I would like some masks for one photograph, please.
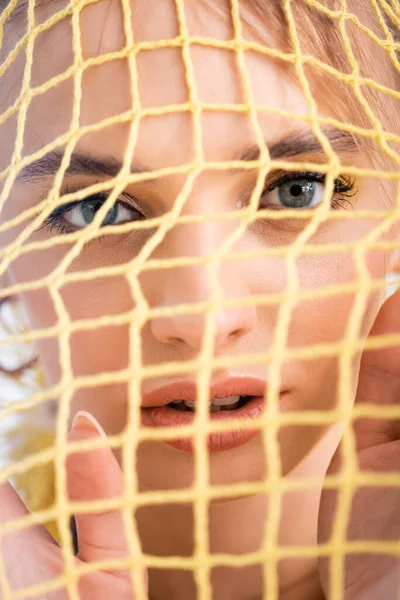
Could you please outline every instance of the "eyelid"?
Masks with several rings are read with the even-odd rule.
[[[315,181],[324,182],[326,178],[325,174],[308,171],[291,171],[277,170],[269,173],[266,178],[263,193],[272,191],[284,183],[288,181],[293,181],[299,179],[305,179],[309,178]]]
[[[307,179],[321,183],[325,183],[328,175],[314,171],[286,171],[280,170],[272,172],[267,176],[263,193],[270,192],[272,191],[284,183],[289,181],[293,181],[301,179]],[[355,184],[354,180],[340,175],[334,182],[336,188],[340,183],[342,189],[333,190],[337,193],[345,193],[352,190]]]
[[[103,191],[88,193],[88,195],[80,199],[65,203],[55,208],[49,216],[61,216],[78,205],[95,197],[103,197],[105,203],[113,191],[111,190],[105,190]],[[149,218],[149,215],[139,205],[132,196],[125,191],[124,191],[115,199],[115,203],[119,203],[128,208],[137,212],[144,218]],[[86,185],[81,185],[77,184],[72,186],[67,182],[60,191],[60,196],[72,195],[85,189]]]

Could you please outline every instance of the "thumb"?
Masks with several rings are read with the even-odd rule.
[[[391,344],[381,348],[365,350],[362,357],[356,400],[356,404],[372,404],[378,406],[394,406],[399,403],[400,393],[400,344]],[[354,427],[357,439],[357,446],[359,450],[380,443],[400,439],[400,420],[392,418],[383,417],[362,418],[355,420]],[[394,334],[398,336],[400,332],[400,292],[399,290],[384,303],[370,332],[370,338]]]
[[[67,484],[68,496],[71,501],[85,502],[117,499],[123,495],[124,487],[123,473],[109,446],[105,446],[93,449],[77,450],[69,455],[67,461]],[[129,557],[129,552],[122,509],[107,509],[101,513],[97,507],[93,513],[84,513],[75,515],[78,540],[78,558],[86,563],[111,559],[120,559]],[[106,434],[93,416],[86,412],[79,412],[75,415],[72,428],[68,436],[68,442],[106,439]],[[120,570],[113,570],[114,574],[130,579],[130,572],[127,568]],[[139,541],[135,539],[135,547],[130,549],[133,555],[139,555],[141,551]]]

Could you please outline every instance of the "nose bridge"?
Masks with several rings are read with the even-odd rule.
[[[213,284],[209,269],[206,263],[215,253],[228,234],[227,227],[215,221],[181,225],[170,232],[165,241],[162,253],[164,259],[180,257],[194,258],[194,264],[161,269],[152,275],[152,305],[172,307],[182,304],[207,304],[213,294]],[[154,337],[163,343],[178,344],[185,344],[193,349],[200,349],[203,339],[206,320],[203,309],[195,312],[189,311],[153,319],[151,323],[151,329]],[[255,323],[255,308],[245,306],[231,307],[221,306],[215,312],[215,346],[219,347],[249,332]],[[222,261],[216,268],[217,281],[224,301],[230,298],[242,298],[250,294],[245,272],[228,261]]]
[[[208,257],[212,257],[232,230],[232,225],[227,224],[204,214],[198,212],[196,215],[197,218],[195,222],[191,222],[179,224],[172,228],[165,241],[163,255],[174,257],[193,257],[206,260]]]
[[[172,305],[178,303],[194,303],[208,299],[212,291],[212,283],[207,263],[213,258],[221,245],[232,230],[232,226],[205,217],[205,221],[179,224],[172,228],[165,237],[162,244],[157,251],[158,257],[165,261],[166,268],[159,269],[158,273],[164,284],[158,292],[158,297],[163,299],[163,304]],[[188,258],[188,264],[181,266],[168,266],[168,260],[181,259]],[[223,265],[217,268],[219,281]]]

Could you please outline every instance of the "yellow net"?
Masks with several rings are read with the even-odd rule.
[[[57,539],[64,559],[62,575],[30,585],[14,581],[3,556],[0,567],[0,599],[45,597],[79,597],[79,579],[86,573],[141,566],[149,568],[149,598],[294,599],[327,597],[331,600],[355,598],[346,587],[349,567],[361,578],[358,563],[347,562],[352,555],[392,559],[397,570],[400,547],[397,518],[393,510],[390,534],[348,536],[354,498],[359,488],[395,490],[399,485],[398,469],[360,462],[354,428],[345,425],[361,419],[395,424],[400,412],[393,399],[362,393],[354,405],[363,350],[395,352],[399,339],[394,324],[367,338],[398,260],[400,101],[399,0],[259,0],[255,1],[147,0],[12,0],[6,5],[0,0],[0,300],[20,298],[28,308],[29,328],[14,333],[2,328],[0,342],[8,358],[13,344],[35,343],[39,357],[38,375],[31,373],[25,393],[12,395],[4,377],[0,381],[1,423],[11,423],[4,445],[14,458],[1,470],[1,482],[11,478],[32,512],[1,523],[2,540],[42,521]],[[111,445],[124,473],[124,491],[118,498],[73,503],[68,497],[65,463],[69,452]],[[122,508],[129,555],[77,566],[72,542],[71,516]],[[188,381],[195,382],[196,409],[189,423],[146,428],[141,421],[141,400],[168,383],[175,386],[167,399]],[[251,418],[209,418],[210,387],[223,380],[223,396],[257,397],[261,384],[264,409]],[[107,438],[67,445],[67,436],[76,410],[91,411],[107,432]],[[322,488],[339,492],[330,536],[317,538],[318,506]],[[169,571],[182,577],[182,593],[157,574]],[[341,469],[324,474],[341,439]],[[142,579],[133,577],[135,599],[147,598]],[[329,576],[321,588],[317,569],[324,569],[323,557],[328,557]],[[13,384],[25,385],[23,368],[3,368],[14,372]],[[397,580],[387,598],[400,598]],[[138,554],[135,541],[140,533],[144,552]],[[281,205],[284,192],[292,194],[291,204]],[[193,573],[193,588],[181,574]]]

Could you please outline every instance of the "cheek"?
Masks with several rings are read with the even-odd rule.
[[[43,338],[38,341],[38,348],[48,384],[54,384],[60,380],[61,370],[60,362],[62,343],[70,350],[70,360],[73,376],[86,376],[103,372],[116,371],[126,368],[129,348],[129,330],[128,323],[134,305],[128,283],[122,276],[109,276],[99,279],[85,281],[66,283],[59,288],[60,306],[56,309],[51,292],[51,286],[46,286],[23,294],[32,328],[43,333]],[[38,266],[32,257],[24,257],[13,271],[13,279],[17,281],[27,272],[33,281],[39,281],[45,271],[49,272],[49,260],[45,266],[42,261]]]
[[[333,343],[342,341],[350,325],[356,320],[358,324],[358,330],[361,337],[367,335],[371,327],[383,300],[383,291],[375,289],[372,284],[378,280],[384,281],[386,276],[386,262],[384,254],[380,251],[366,252],[362,260],[358,261],[354,252],[350,249],[344,252],[305,256],[297,261],[297,272],[299,292],[299,299],[292,313],[291,326],[291,340],[294,345],[317,343]]]
[[[120,434],[126,425],[128,418],[128,384],[116,381],[110,381],[105,384],[99,384],[89,387],[83,387],[75,391],[70,402],[70,418],[71,420],[77,411],[84,410],[92,414],[102,425],[109,436]],[[119,457],[119,448],[116,453]]]
[[[296,270],[298,289],[287,325],[286,340],[285,345],[292,357],[282,358],[281,378],[299,391],[299,396],[294,395],[295,409],[323,409],[332,406],[336,400],[337,381],[340,376],[340,364],[342,343],[352,330],[352,326],[356,323],[355,342],[368,335],[381,305],[381,293],[373,290],[359,296],[355,293],[359,288],[357,271],[355,261],[351,253],[301,257],[296,264]],[[370,254],[366,258],[366,265],[373,278],[384,276],[382,256]],[[285,324],[281,316],[283,312],[283,304],[276,307],[271,324],[275,339],[279,328],[284,328]],[[352,366],[355,384],[358,371],[360,354],[355,351]],[[262,311],[262,323],[264,327],[270,317],[267,312]],[[288,272],[284,288],[288,286]],[[265,286],[261,293],[266,293]]]

